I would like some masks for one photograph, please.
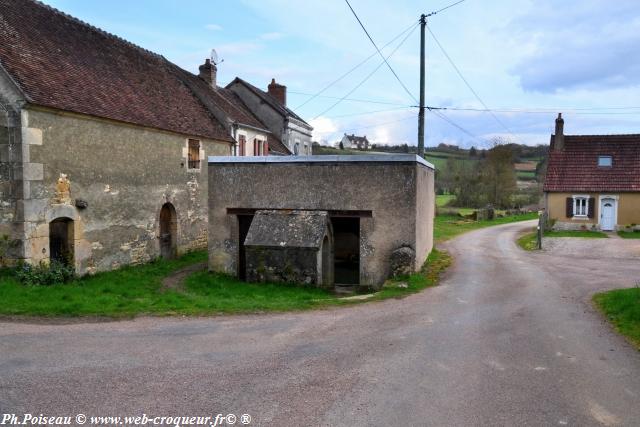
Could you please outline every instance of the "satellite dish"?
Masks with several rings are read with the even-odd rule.
[[[218,65],[220,63],[224,61],[224,59],[220,60],[219,61],[218,55],[215,49],[212,49],[211,52],[211,58],[210,56],[211,61],[214,65]]]

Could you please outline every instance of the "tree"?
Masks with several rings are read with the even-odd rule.
[[[469,151],[469,156],[472,157],[476,157],[477,155],[477,149],[473,146],[472,146]]]
[[[339,144],[339,148],[340,150],[344,150],[344,146],[342,141],[340,141]]]
[[[516,176],[513,164],[514,160],[513,148],[508,145],[504,145],[500,139],[494,139],[494,147],[487,152],[486,158],[482,163],[482,179],[484,190],[483,192],[488,202],[498,208],[507,208],[512,206],[512,197],[517,189]]]

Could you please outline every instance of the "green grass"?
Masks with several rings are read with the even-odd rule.
[[[102,273],[76,280],[71,283],[48,286],[25,286],[19,283],[9,271],[0,271],[0,315],[11,316],[75,317],[88,316],[120,318],[141,315],[200,315],[292,311],[360,303],[364,300],[344,300],[325,290],[309,287],[286,284],[262,283],[247,283],[230,276],[203,271],[192,274],[186,279],[182,290],[161,290],[161,280],[172,272],[186,266],[206,260],[206,252],[195,252],[172,261],[158,260],[145,265],[124,267],[118,270]],[[433,249],[422,271],[401,279],[407,284],[407,288],[395,286],[400,281],[394,281],[366,301],[402,297],[435,285],[440,274],[452,261],[447,253]]]
[[[617,233],[620,237],[628,239],[640,239],[640,230],[636,230],[634,231],[628,232],[622,231],[618,231]]]
[[[545,237],[570,237],[593,238],[608,238],[607,234],[602,232],[596,231],[583,230],[575,231],[565,230],[567,231],[546,231],[544,234]]]
[[[527,251],[532,251],[537,249],[537,232],[529,233],[524,235],[517,239],[517,244],[523,249]]]
[[[457,216],[447,215],[440,215],[435,217],[434,232],[434,239],[437,241],[442,241],[450,239],[460,234],[477,229],[491,226],[528,220],[537,219],[539,214],[535,213],[498,218],[491,220],[476,221],[463,219]]]
[[[436,206],[439,207],[444,207],[453,200],[455,200],[456,196],[454,195],[436,195]]]
[[[640,287],[614,290],[597,294],[593,298],[596,305],[613,324],[618,331],[625,336],[640,349]]]
[[[535,171],[516,171],[516,173],[517,179],[522,180],[534,180],[536,179],[536,175]]]

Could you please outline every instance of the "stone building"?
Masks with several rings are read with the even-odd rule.
[[[376,288],[382,285],[391,272],[391,260],[397,251],[402,251],[411,271],[416,271],[422,266],[433,246],[433,222],[435,210],[434,167],[416,155],[364,155],[360,156],[264,157],[209,157],[209,270],[236,275],[243,279],[262,281],[274,280],[313,283],[318,286],[349,285]],[[281,176],[287,176],[289,185],[281,186]],[[240,190],[251,185],[252,192]]]
[[[286,86],[276,83],[273,78],[266,92],[237,77],[226,87],[236,93],[244,103],[267,127],[271,131],[273,136],[286,145],[289,151],[295,155],[312,155],[312,127],[292,110],[286,106]]]
[[[349,135],[345,133],[342,139],[338,144],[338,146],[341,142],[344,149],[348,149],[369,150],[369,142],[366,136],[357,136],[353,134]]]
[[[183,81],[166,59],[60,12],[41,3],[28,0],[0,0],[0,235],[9,235],[11,242],[7,256],[12,261],[22,259],[34,263],[56,259],[70,263],[81,273],[110,269],[121,265],[146,261],[160,255],[171,257],[177,253],[207,246],[207,178],[205,155],[230,155],[235,142],[227,128]]]

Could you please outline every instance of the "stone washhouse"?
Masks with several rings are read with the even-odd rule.
[[[227,273],[251,282],[280,282],[301,283],[327,288],[343,285],[378,289],[398,266],[392,265],[394,259],[404,260],[400,270],[410,272],[420,269],[433,247],[433,221],[435,212],[434,167],[417,155],[389,155],[282,157],[266,157],[262,158],[214,156],[208,158],[209,220],[209,267],[211,271]]]

